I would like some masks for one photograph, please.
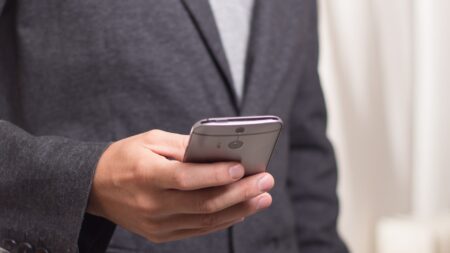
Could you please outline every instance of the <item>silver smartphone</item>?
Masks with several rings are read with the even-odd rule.
[[[242,117],[210,118],[201,120],[194,124],[191,130],[189,143],[185,153],[184,160],[186,162],[198,163],[211,162],[234,161],[239,162],[244,166],[246,175],[254,174],[265,171],[269,163],[270,158],[282,128],[283,122],[279,117],[270,115],[266,116],[248,116]]]

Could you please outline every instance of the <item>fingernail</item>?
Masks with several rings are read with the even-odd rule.
[[[269,191],[273,186],[274,183],[273,180],[270,176],[266,174],[261,178],[258,181],[258,186],[260,190],[260,191],[265,192]]]
[[[271,202],[270,198],[266,196],[263,196],[258,199],[257,206],[256,205],[257,210],[263,209],[269,207],[271,203]]]
[[[229,172],[230,176],[234,179],[238,179],[242,177],[244,173],[244,169],[242,165],[238,164],[229,168]]]

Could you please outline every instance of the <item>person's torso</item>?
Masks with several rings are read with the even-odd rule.
[[[17,61],[11,84],[17,105],[17,123],[34,135],[58,135],[87,141],[112,141],[155,128],[173,132],[188,134],[193,123],[201,118],[258,114],[272,114],[280,116],[286,124],[270,164],[269,171],[275,176],[277,184],[272,193],[275,202],[271,208],[246,220],[233,228],[232,241],[227,230],[203,237],[162,244],[153,244],[120,228],[116,230],[108,252],[218,252],[230,252],[230,240],[236,252],[298,252],[294,228],[294,218],[286,188],[286,175],[289,157],[289,120],[292,104],[299,85],[305,62],[302,46],[308,38],[307,24],[315,14],[310,12],[313,1],[308,0],[270,1],[259,1],[254,14],[255,23],[250,38],[243,102],[240,108],[236,102],[226,72],[221,64],[220,42],[212,40],[214,32],[209,24],[202,23],[214,17],[198,6],[201,1],[180,0],[92,1],[45,0],[35,1],[18,0],[15,6],[15,40]]]

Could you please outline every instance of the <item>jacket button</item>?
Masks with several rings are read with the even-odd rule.
[[[37,253],[50,253],[47,249],[43,248],[39,248],[34,252]]]
[[[15,240],[9,239],[5,239],[1,241],[0,247],[7,251],[11,251],[12,250],[17,246],[17,242]]]
[[[12,252],[17,253],[15,252],[19,253],[34,253],[34,249],[32,245],[31,244],[26,242],[23,242],[19,244],[15,251]]]

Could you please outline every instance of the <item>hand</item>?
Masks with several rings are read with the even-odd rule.
[[[153,130],[148,132],[121,140],[112,144],[100,158],[95,174],[87,211],[95,215],[104,217],[132,232],[136,233],[155,243],[164,242],[202,235],[224,229],[236,223],[241,222],[244,218],[270,206],[272,201],[271,196],[267,193],[274,185],[274,178],[269,173],[261,173],[244,178],[244,168],[238,163],[224,162],[204,164],[193,164],[181,162],[188,142],[188,136],[170,133],[158,130]]]

